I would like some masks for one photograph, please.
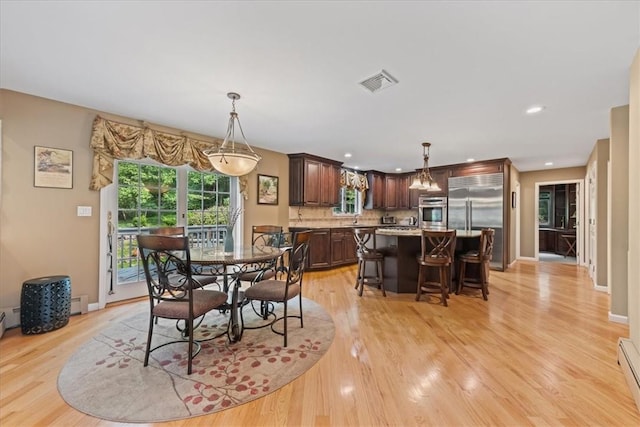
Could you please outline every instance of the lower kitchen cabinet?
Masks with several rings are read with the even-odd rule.
[[[342,229],[335,228],[331,230],[331,267],[353,263],[357,262],[356,251],[356,246],[352,228]]]
[[[307,270],[317,270],[330,268],[354,263],[357,261],[355,241],[353,237],[353,229],[349,227],[311,229],[302,227],[290,227],[289,231],[293,232],[306,231],[311,231],[307,261]]]
[[[317,269],[326,268],[331,266],[331,230],[327,228],[328,229],[315,229],[311,234],[308,252],[308,260],[307,269]]]

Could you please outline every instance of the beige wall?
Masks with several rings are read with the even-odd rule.
[[[596,210],[595,214],[596,234],[595,263],[596,271],[595,284],[598,286],[607,286],[608,273],[608,251],[607,247],[608,237],[608,210],[607,206],[609,154],[609,139],[602,139],[597,141],[588,161],[587,170],[591,167],[595,167],[596,173]],[[589,229],[585,228],[585,239],[589,239]],[[589,189],[585,183],[585,196]],[[589,207],[587,206],[585,210],[585,215]],[[586,223],[584,227],[588,227]]]
[[[521,257],[535,257],[535,240],[537,233],[535,218],[538,204],[535,198],[535,184],[541,182],[555,182],[560,181],[584,179],[586,167],[574,167],[572,168],[567,168],[535,171],[521,172],[519,177],[521,197],[521,246],[520,253]]]
[[[628,216],[631,220],[628,225],[628,287],[627,291],[628,297],[628,316],[630,337],[635,346],[636,352],[636,360],[640,360],[640,234],[640,222],[638,218],[640,210],[640,49],[638,49],[631,67],[630,74],[629,137],[629,167]],[[636,370],[640,370],[640,366],[636,366]]]
[[[516,215],[521,207],[514,208],[512,204],[511,205],[509,215],[510,215],[509,250],[507,264],[510,264],[516,260],[516,247],[517,235],[516,231],[517,221]],[[520,181],[520,172],[511,164],[510,171],[510,187],[511,185],[510,193],[520,191],[519,185]]]
[[[140,124],[135,121],[84,108],[10,91],[0,90],[0,118],[2,122],[2,174],[0,198],[0,307],[19,307],[21,286],[25,280],[41,276],[62,274],[71,276],[73,296],[88,295],[90,304],[98,302],[99,226],[100,215],[99,192],[88,190],[92,164],[92,153],[89,144],[92,123],[96,114],[134,124]],[[263,158],[258,169],[249,175],[249,196],[245,203],[244,239],[250,239],[250,226],[255,223],[288,224],[288,159],[286,155],[254,148]],[[39,145],[72,150],[74,155],[73,189],[34,188],[33,183],[34,145]],[[256,195],[257,173],[279,176],[279,206],[258,205]],[[76,217],[76,206],[90,206],[94,209],[92,217]]]
[[[608,259],[608,284],[611,292],[610,311],[613,315],[627,316],[628,312],[627,301],[627,262],[629,214],[628,210],[629,180],[629,105],[613,108],[610,115],[610,157],[609,210]]]

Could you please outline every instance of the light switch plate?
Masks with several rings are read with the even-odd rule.
[[[77,216],[91,216],[92,214],[92,207],[90,206],[77,206]]]

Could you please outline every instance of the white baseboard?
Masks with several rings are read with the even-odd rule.
[[[628,324],[628,316],[616,315],[609,312],[608,315],[608,320],[612,322],[624,324]]]
[[[620,338],[618,344],[618,362],[626,379],[637,407],[640,411],[640,354],[638,349],[630,339],[624,338]]]
[[[521,260],[530,261],[537,261],[539,260],[535,257],[527,257],[521,256],[517,259]]]
[[[608,287],[606,286],[594,284],[594,290],[601,292],[609,293],[608,292]]]
[[[4,326],[6,329],[16,327],[20,325],[20,306],[16,307],[10,307],[0,308],[0,312],[5,312]],[[71,298],[71,306],[70,313],[71,315],[78,314],[86,314],[89,310],[88,299],[88,295],[81,295]]]

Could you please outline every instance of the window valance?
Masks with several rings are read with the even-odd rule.
[[[199,140],[183,135],[176,135],[152,129],[146,126],[135,126],[104,119],[97,115],[93,123],[90,147],[94,150],[93,169],[89,189],[98,190],[112,183],[114,171],[114,159],[143,159],[148,157],[160,163],[171,166],[177,166],[188,164],[195,169],[201,171],[211,171],[212,167],[206,155],[201,152],[205,149],[215,147],[222,143],[222,139],[211,142]]]
[[[369,188],[367,179],[366,174],[361,175],[356,172],[345,169],[341,169],[340,185],[347,188],[354,189],[361,192],[365,192]]]

